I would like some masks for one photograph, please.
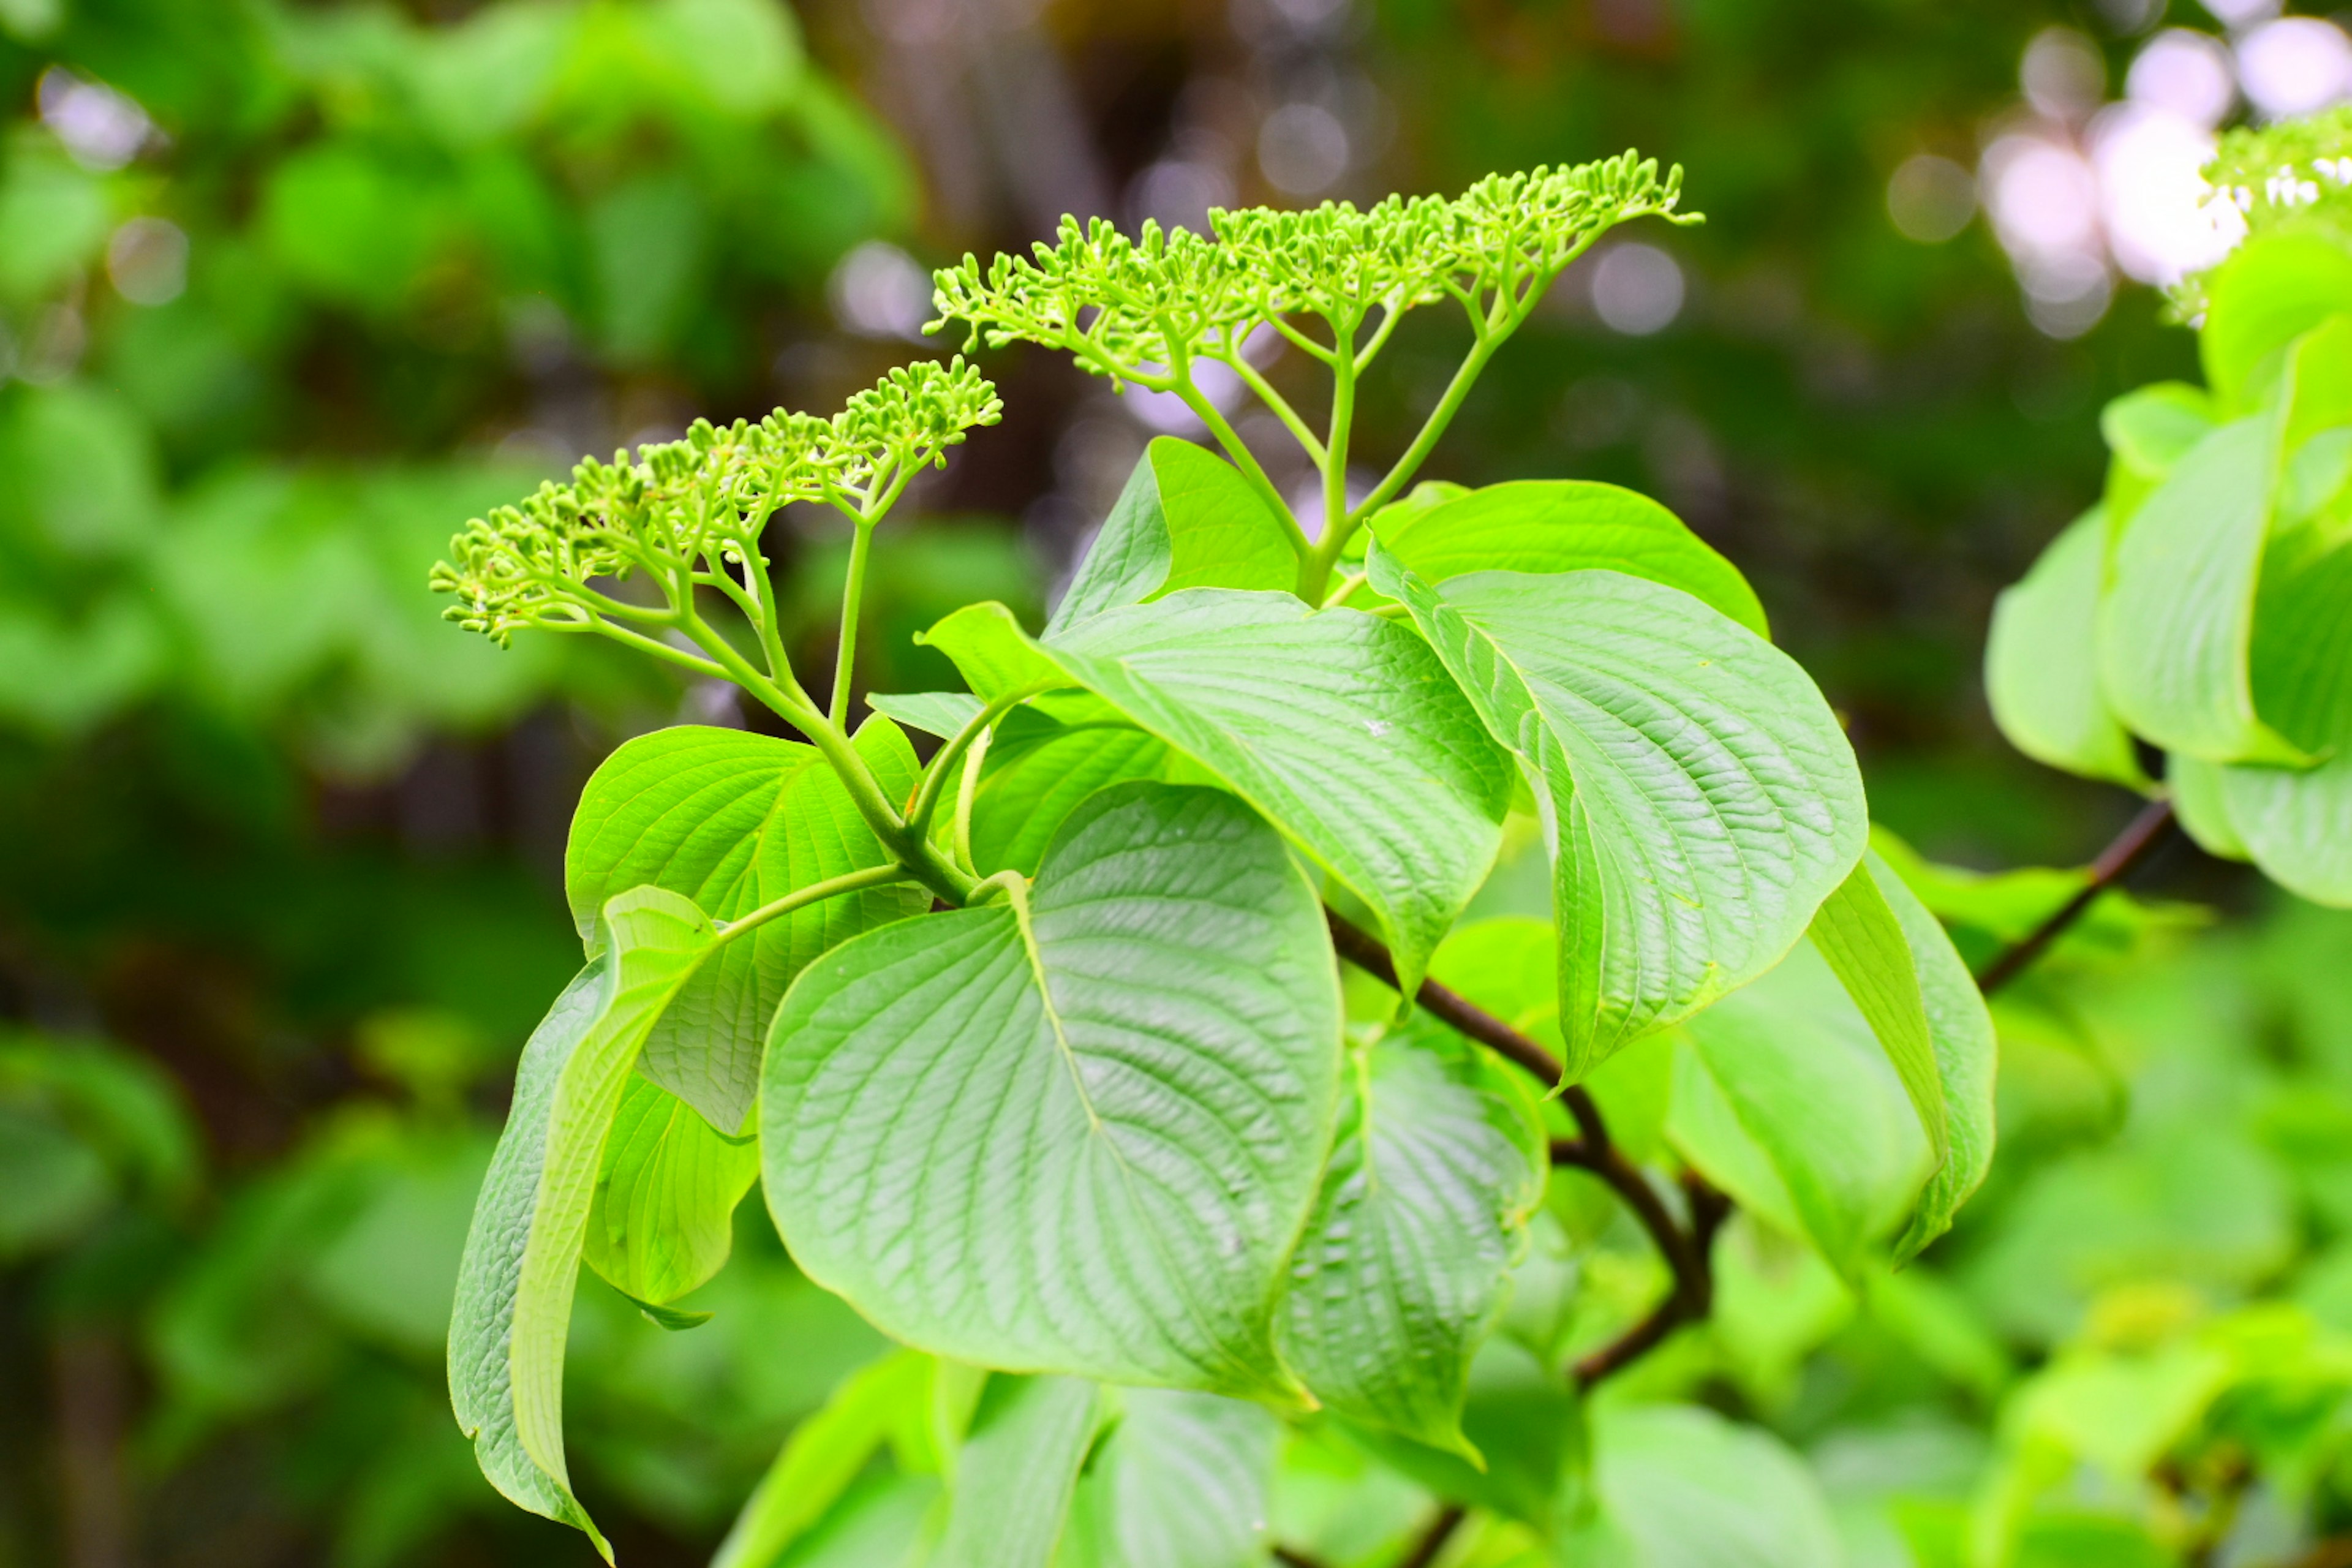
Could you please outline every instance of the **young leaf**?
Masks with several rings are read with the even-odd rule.
[[[1045,645],[1023,643],[1008,614],[992,605],[961,611],[929,634],[984,697],[1045,679],[1024,656],[1057,668],[1219,777],[1366,903],[1378,920],[1408,992],[1419,983],[1429,952],[1486,877],[1498,848],[1509,784],[1508,765],[1480,731],[1476,716],[1423,642],[1403,626],[1347,610],[1314,614],[1289,595],[1194,589],[1155,603],[1104,612]]]
[[[2256,716],[2248,669],[2256,584],[2279,471],[2280,416],[2274,409],[2221,426],[2180,462],[2166,483],[2148,498],[2115,547],[2112,584],[2101,606],[2098,631],[2101,681],[2124,722],[2158,745],[2218,763],[2254,758],[2293,762],[2300,756]]]
[[[2059,534],[2021,581],[2002,592],[1995,602],[1986,654],[1985,687],[1996,722],[2017,750],[2053,767],[2141,789],[2149,787],[2129,735],[2108,704],[2099,682],[2097,618],[2108,532],[2105,510],[2094,508]]]
[[[1612,485],[1581,480],[1528,480],[1486,487],[1441,504],[1405,514],[1391,525],[1375,521],[1381,545],[1399,564],[1431,584],[1486,569],[1546,574],[1602,567],[1681,589],[1762,637],[1769,634],[1760,603],[1738,569],[1690,531],[1672,511],[1644,495]]]
[[[597,955],[564,992],[525,1049],[512,1109],[478,1201],[463,1257],[447,1349],[454,1408],[487,1478],[518,1505],[586,1531],[609,1562],[611,1552],[571,1492],[562,1439],[562,1364],[571,1309],[603,1148],[639,1051],[652,1026],[709,950],[714,934],[709,919],[685,900],[658,889],[644,887],[611,899],[602,913]]]
[[[2112,454],[2103,500],[2110,539],[2121,534],[2147,496],[2160,485],[2182,458],[2215,428],[2212,400],[2203,389],[2178,382],[2142,386],[2110,402],[2102,412],[2101,429]]]
[[[566,858],[566,889],[583,938],[591,936],[604,900],[635,886],[660,886],[691,900],[715,920],[732,921],[804,886],[889,861],[832,769],[814,747],[741,731],[679,725],[625,742],[591,777],[575,814]],[[727,947],[692,980],[647,1040],[643,1070],[651,1081],[684,1100],[724,1134],[742,1131],[756,1092],[761,1048],[769,1020],[793,975],[819,953],[856,932],[924,910],[929,897],[913,885],[880,887],[817,902],[770,921]],[[886,717],[862,726],[855,741],[887,795],[903,802],[913,787],[917,769],[910,746]]]
[[[1790,1234],[1809,1237],[1826,1260],[1850,1279],[1860,1278],[1874,1245],[1911,1211],[1933,1164],[1916,1114],[1871,1030],[1822,956],[1808,943],[1797,948],[1771,973],[1685,1023],[1677,1051],[1668,1133],[1691,1163],[1740,1202]]]
[[[2352,543],[2341,543],[2316,557],[2270,569],[2278,580],[2265,587],[2254,631],[2253,679],[2263,706],[2291,741],[2325,758],[2308,770],[2246,764],[2220,769],[2220,794],[2227,822],[2253,861],[2280,885],[2316,903],[2352,907]]]
[[[1947,1112],[1922,986],[1906,931],[1876,879],[1876,869],[1868,855],[1816,911],[1809,935],[1885,1050],[1919,1118],[1938,1164],[1948,1155]]]
[[[711,1568],[771,1568],[787,1548],[816,1524],[895,1429],[905,1422],[908,1408],[929,1399],[931,1359],[902,1350],[858,1370],[837,1387],[825,1405],[794,1429],[745,1504],[712,1562]]]
[[[1361,1054],[1316,1207],[1292,1260],[1280,1342],[1286,1360],[1327,1408],[1483,1463],[1460,1429],[1465,1384],[1475,1352],[1504,1304],[1509,1268],[1524,1250],[1529,1215],[1541,1199],[1549,1165],[1546,1137],[1533,1104],[1501,1066],[1420,1014],[1412,1024]]]
[[[2199,847],[2216,858],[2243,861],[2251,860],[2250,851],[2230,818],[2222,784],[2228,766],[2175,753],[2166,758],[2165,777],[2181,828]]]
[[[1099,1424],[1100,1390],[1092,1383],[1071,1377],[993,1377],[957,1465],[945,1533],[929,1568],[1048,1568],[1080,1469]]]
[[[1203,1394],[1138,1388],[1121,1392],[1123,1412],[1080,1485],[1057,1568],[1255,1568],[1266,1560],[1269,1489],[1282,1428],[1271,1415],[1255,1405]]]
[[[1802,669],[1769,644],[1679,591],[1605,570],[1544,575],[1492,571],[1432,586],[1375,547],[1368,560],[1375,585],[1405,604],[1499,741],[1512,747],[1536,786],[1554,858],[1562,1026],[1570,1082],[1638,1036],[1678,1021],[1771,967],[1802,934],[1814,910],[1859,859],[1868,834],[1863,792],[1853,753],[1827,705]]]
[[[1235,468],[1201,447],[1164,436],[1151,441],[1085,556],[1045,630],[1048,637],[1096,614],[1191,587],[1287,589],[1298,575],[1294,524],[1276,516]]]
[[[540,1218],[537,1200],[551,1133],[550,1117],[558,1079],[605,1010],[609,954],[590,963],[566,988],[524,1047],[509,1118],[480,1189],[461,1263],[447,1342],[448,1370],[453,1409],[460,1427],[471,1440],[481,1472],[501,1494],[524,1510],[580,1528],[609,1563],[613,1553],[561,1474],[548,1472],[527,1453],[517,1434],[511,1349],[521,1247]]]
[[[638,1074],[629,1078],[606,1142],[588,1222],[583,1258],[608,1283],[643,1306],[658,1308],[700,1287],[722,1268],[731,1248],[733,1212],[758,1173],[757,1150],[722,1137],[694,1110]]]
[[[899,1339],[966,1362],[1243,1394],[1287,1394],[1295,1385],[1274,1354],[1270,1334],[1283,1265],[1312,1200],[1336,1106],[1340,1050],[1339,980],[1315,894],[1278,838],[1241,803],[1218,791],[1133,783],[1096,794],[1064,823],[1032,890],[855,937],[805,972],[787,995],[771,1036],[761,1105],[764,1184],[772,1215],[803,1268]]]
[[[2250,241],[2210,275],[2205,322],[2198,336],[2208,380],[2226,405],[2241,409],[2249,408],[2263,392],[2265,379],[2280,372],[2290,343],[2331,316],[2352,308],[2352,245],[2331,234],[2306,232],[2262,235]]]
[[[973,796],[970,835],[973,869],[984,877],[1010,868],[1034,878],[1048,844],[1065,818],[1085,799],[1112,784],[1132,780],[1179,782],[1178,774],[1197,775],[1165,742],[1125,721],[1115,710],[1089,697],[1083,698],[1092,713],[1075,703],[1057,704],[1066,720],[1028,706],[1013,710],[998,726]]]
[[[929,692],[904,694],[867,693],[866,700],[869,708],[903,726],[943,740],[951,738],[983,710],[980,700],[966,692]]]

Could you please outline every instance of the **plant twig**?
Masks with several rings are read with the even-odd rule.
[[[1466,1511],[1461,1505],[1448,1505],[1435,1518],[1425,1531],[1416,1540],[1410,1551],[1395,1563],[1395,1568],[1431,1568],[1466,1517]]]
[[[1552,1163],[1583,1168],[1610,1186],[1648,1232],[1671,1269],[1675,1285],[1660,1307],[1620,1339],[1578,1362],[1574,1373],[1580,1387],[1588,1387],[1634,1361],[1683,1323],[1705,1319],[1712,1306],[1711,1242],[1729,1209],[1729,1200],[1694,1173],[1682,1178],[1691,1218],[1687,1230],[1670,1213],[1648,1177],[1615,1144],[1598,1104],[1580,1085],[1562,1090],[1563,1103],[1579,1127],[1579,1137],[1552,1141]],[[1541,1045],[1434,980],[1423,981],[1414,1001],[1441,1020],[1530,1073],[1549,1089],[1559,1083],[1562,1065]],[[1379,940],[1327,908],[1326,915],[1339,955],[1392,987],[1398,984],[1391,956]]]
[[[2000,952],[1978,977],[1979,991],[1990,995],[2025,971],[2111,887],[2131,875],[2168,837],[2176,825],[2176,815],[2170,799],[2157,799],[2144,807],[2094,861],[2086,885],[2033,931]]]

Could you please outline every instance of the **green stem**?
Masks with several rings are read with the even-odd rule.
[[[866,574],[871,542],[877,519],[862,516],[855,524],[854,539],[845,584],[829,717],[835,728],[845,724],[854,676],[854,667],[865,577]]]
[[[818,901],[868,888],[914,879],[908,868],[895,862],[837,876],[803,888],[762,906],[727,924],[719,931],[719,942],[725,943],[775,919]]]
[[[1331,320],[1335,345],[1333,401],[1322,468],[1325,520],[1321,539],[1301,565],[1297,596],[1312,605],[1325,592],[1332,567],[1351,530],[1347,497],[1347,473],[1356,389],[1355,338],[1359,319]]]
[[[1291,405],[1257,371],[1235,352],[1228,355],[1219,355],[1220,360],[1233,369],[1249,390],[1280,419],[1312,461],[1320,467],[1325,459],[1325,447]]]
[[[1457,370],[1438,404],[1423,424],[1412,443],[1363,501],[1350,511],[1340,527],[1329,530],[1318,547],[1327,571],[1362,519],[1386,503],[1401,490],[1436,445],[1497,347],[1508,334],[1508,331],[1482,333]]]
[[[943,795],[946,782],[960,757],[1004,714],[1034,693],[1035,689],[1021,688],[1002,695],[985,706],[948,740],[929,764],[908,815],[908,826],[912,832],[928,837],[929,824]]]
[[[1304,559],[1314,548],[1286,501],[1254,454],[1217,407],[1186,378],[1172,389],[1202,422],[1270,510],[1287,525],[1293,550]]]
[[[614,624],[592,610],[589,620],[566,629],[591,631],[706,678],[726,679],[729,672],[717,664],[625,626]]]

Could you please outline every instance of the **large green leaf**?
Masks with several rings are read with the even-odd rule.
[[[1570,1079],[1580,1078],[1626,1042],[1688,1016],[1771,967],[1801,937],[1814,910],[1858,861],[1868,835],[1863,789],[1852,752],[1826,703],[1801,668],[1769,643],[1682,592],[1608,570],[1547,575],[1483,572],[1433,586],[1399,566],[1377,545],[1368,559],[1376,586],[1404,602],[1498,740],[1511,747],[1536,784],[1554,858],[1562,1027]]]
[[[1100,1421],[1101,1390],[1084,1379],[1052,1376],[999,1376],[992,1378],[956,1468],[946,1529],[929,1568],[1047,1568],[1061,1533],[1080,1468]]]
[[[679,725],[625,742],[591,777],[575,813],[566,859],[566,889],[583,937],[593,938],[595,914],[611,896],[637,886],[658,886],[691,900],[715,921],[732,921],[803,887],[888,860],[828,763],[810,746],[736,730]],[[756,1092],[760,1054],[770,1018],[793,975],[819,953],[856,932],[928,909],[929,896],[912,886],[889,886],[825,900],[772,921],[728,947],[690,983],[646,1042],[643,1071],[728,1134],[743,1130]],[[914,786],[916,762],[902,731],[886,718],[865,725],[855,740],[887,795],[903,802]]]
[[[1817,910],[1808,934],[1884,1048],[1916,1112],[1938,1163],[1948,1153],[1947,1115],[1933,1039],[1919,976],[1906,932],[1877,880],[1874,856],[1866,857]]]
[[[1013,710],[997,726],[974,795],[969,831],[973,868],[984,877],[1010,868],[1034,877],[1048,842],[1070,812],[1087,797],[1112,784],[1136,779],[1174,780],[1179,773],[1192,773],[1164,742],[1126,721],[1116,710],[1089,698],[1082,700],[1096,711],[1073,710],[1076,704],[1059,703],[1062,718],[1030,705]]]
[[[1944,1115],[1944,1157],[1921,1194],[1895,1251],[1897,1262],[1907,1259],[1948,1229],[1958,1210],[1983,1182],[1992,1161],[1996,1134],[1994,1098],[1998,1042],[1990,1013],[1969,969],[1939,921],[1885,860],[1873,852],[1864,860],[1878,892],[1901,925],[1926,1011]]]
[[[950,656],[984,698],[1054,679],[1083,685],[1230,786],[1367,904],[1377,919],[1408,991],[1418,984],[1429,953],[1488,872],[1498,847],[1509,786],[1508,767],[1444,668],[1411,629],[1350,610],[1313,613],[1289,595],[1195,588],[1152,604],[1105,611],[1045,644],[1030,644],[999,605],[972,606],[934,627],[928,639]]]
[[[2111,709],[2100,686],[2097,626],[2107,538],[2106,512],[2095,507],[2067,528],[2049,545],[2026,576],[1996,599],[1986,653],[1985,682],[1994,718],[2008,740],[2025,754],[2053,767],[2139,789],[2148,785],[2128,733]]]
[[[2254,863],[2279,884],[2317,903],[2352,907],[2352,541],[2290,563],[2297,541],[2283,541],[2263,594],[2254,632],[2253,679],[2262,705],[2290,740],[2325,759],[2310,769],[2235,764],[2220,769],[2220,795],[2227,824]]]
[[[1765,616],[1754,593],[1738,569],[1656,500],[1617,486],[1585,480],[1522,480],[1486,487],[1402,517],[1393,524],[1376,519],[1380,544],[1398,563],[1432,584],[1487,569],[1547,574],[1601,567],[1682,589],[1759,636],[1769,636]]]
[[[1593,1415],[1593,1484],[1597,1516],[1571,1532],[1562,1560],[1603,1568],[1837,1568],[1847,1560],[1832,1515],[1810,1468],[1778,1439],[1759,1428],[1738,1426],[1713,1412],[1692,1405],[1630,1405],[1601,1408]]]
[[[2309,231],[2261,235],[2240,248],[2208,280],[2206,319],[2198,342],[2210,383],[2223,402],[2243,410],[2265,393],[2268,379],[2281,373],[2289,344],[2333,314],[2352,310],[2352,246],[2334,236]]]
[[[1312,1200],[1336,1109],[1340,1053],[1339,980],[1315,894],[1277,837],[1240,802],[1218,790],[1131,783],[1097,794],[1074,812],[1049,849],[1034,889],[855,937],[803,973],[786,997],[771,1037],[761,1101],[764,1184],[772,1213],[802,1267],[900,1340],[971,1363],[1249,1394],[1292,1391],[1270,1342],[1282,1268]]]
[[[1288,589],[1296,580],[1299,564],[1290,523],[1277,516],[1231,465],[1194,443],[1163,437],[1151,441],[1085,556],[1045,631],[1048,637],[1094,615],[1187,588]]]
[[[716,936],[709,919],[686,900],[660,889],[643,887],[610,900],[601,914],[595,958],[564,992],[525,1048],[512,1108],[477,1204],[461,1265],[447,1347],[453,1405],[487,1478],[519,1506],[585,1530],[609,1561],[611,1552],[571,1492],[562,1437],[562,1367],[572,1300],[604,1143],[647,1033],[709,952]]]
[[[722,1137],[692,1109],[638,1073],[629,1078],[605,1145],[586,1230],[583,1259],[619,1291],[644,1304],[660,1306],[695,1290],[723,1268],[731,1246],[733,1212],[759,1171],[756,1147]]]
[[[1692,1163],[1748,1207],[1791,1234],[1808,1237],[1829,1262],[1850,1279],[1859,1277],[1875,1247],[1912,1210],[1934,1163],[1916,1114],[1878,1042],[1823,958],[1806,943],[1767,975],[1685,1023],[1676,1058],[1668,1132]]]
[[[1055,1568],[1261,1568],[1267,1561],[1268,1492],[1282,1427],[1265,1409],[1245,1402],[1184,1391],[1135,1389],[1122,1393],[1123,1413],[1079,1486]]]
[[[2166,759],[2165,778],[2181,829],[2201,848],[2214,857],[2242,861],[2252,858],[2246,846],[2230,819],[2221,783],[2229,766],[2174,753]]]
[[[1285,1358],[1323,1405],[1341,1414],[1476,1459],[1460,1427],[1465,1384],[1474,1353],[1506,1301],[1509,1270],[1525,1249],[1528,1218],[1542,1196],[1549,1166],[1547,1140],[1534,1104],[1505,1068],[1422,1014],[1356,1058],[1354,1080],[1314,1212],[1291,1263],[1280,1342]]]
[[[2255,757],[2285,761],[2299,756],[2256,715],[2248,667],[2257,579],[2279,474],[2281,415],[2273,409],[2222,426],[2179,462],[2168,479],[2150,495],[2114,547],[2112,580],[2100,609],[2098,634],[2100,680],[2117,714],[2131,729],[2166,749],[2221,763]]]
[[[2214,428],[2215,418],[2210,398],[2202,388],[2171,381],[2140,387],[2110,402],[2102,412],[2101,427],[2112,455],[2103,500],[2110,534],[2117,534],[2127,526],[2142,502],[2163,482],[2179,460]]]

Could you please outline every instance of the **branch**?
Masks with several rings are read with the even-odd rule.
[[[1459,1505],[1448,1505],[1435,1518],[1405,1555],[1398,1561],[1394,1568],[1431,1568],[1466,1517],[1465,1510]]]
[[[1599,1106],[1580,1084],[1561,1090],[1564,1104],[1580,1129],[1578,1138],[1552,1141],[1552,1163],[1584,1169],[1609,1185],[1649,1233],[1672,1271],[1675,1284],[1665,1301],[1625,1336],[1579,1362],[1574,1372],[1580,1388],[1587,1388],[1644,1354],[1680,1324],[1706,1318],[1712,1306],[1711,1243],[1730,1207],[1727,1198],[1693,1173],[1683,1177],[1691,1219],[1687,1231],[1674,1218],[1647,1177],[1613,1142]],[[1414,996],[1417,1005],[1534,1076],[1548,1090],[1559,1085],[1564,1068],[1544,1047],[1434,980],[1424,980]],[[1339,955],[1392,987],[1398,984],[1392,959],[1380,941],[1327,908],[1326,918]]]
[[[2111,887],[2131,875],[2169,836],[2177,822],[2174,808],[2168,798],[2149,802],[2094,861],[2086,885],[2032,931],[1998,955],[1976,979],[1979,991],[1988,995],[2011,982],[2028,968]]]

